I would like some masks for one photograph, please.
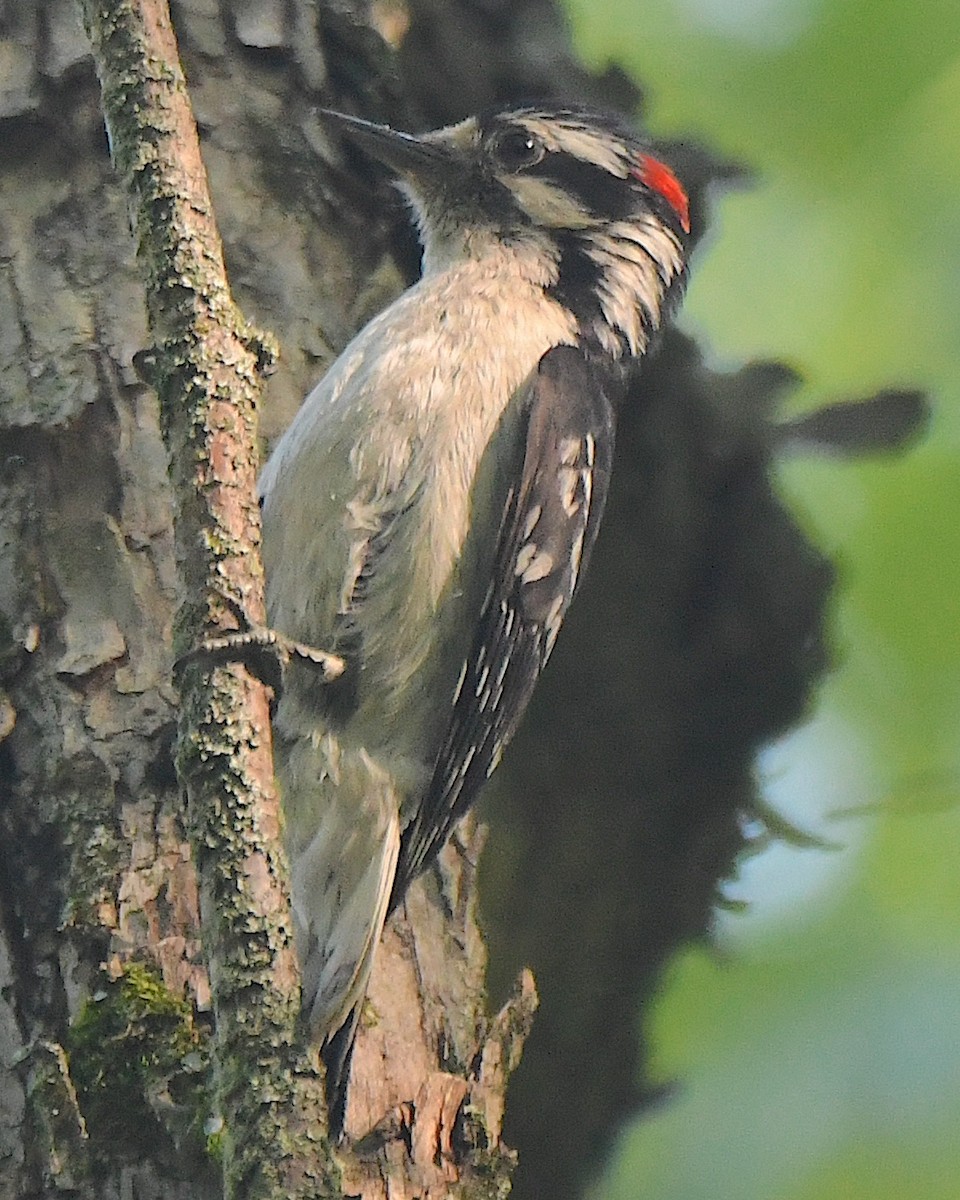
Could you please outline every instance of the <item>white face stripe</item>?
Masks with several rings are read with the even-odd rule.
[[[619,252],[623,255],[628,242],[634,242],[658,263],[664,283],[669,284],[683,270],[683,259],[680,245],[675,236],[659,221],[648,214],[639,216],[632,222],[623,222],[611,224],[609,232],[614,239],[618,239]]]
[[[606,233],[591,236],[587,243],[587,253],[599,269],[597,291],[605,323],[625,337],[631,354],[638,355],[644,352],[647,342],[644,314],[655,330],[660,325],[665,290],[682,271],[683,267],[679,243],[661,224],[651,217],[640,216],[634,223],[614,223]],[[619,354],[617,339],[600,325],[595,331],[610,353]]]
[[[574,118],[552,118],[549,122],[532,114],[518,114],[512,118],[515,123],[527,129],[550,151],[567,153],[601,168],[621,178],[626,178],[629,172],[631,158],[626,145],[614,136],[597,137],[597,131]]]
[[[478,144],[480,137],[480,130],[479,123],[476,117],[469,117],[454,125],[445,127],[420,135],[424,142],[449,145],[462,152],[470,151]]]
[[[591,214],[571,195],[558,185],[542,178],[521,174],[499,176],[500,180],[513,194],[518,204],[536,224],[549,228],[582,229],[596,226],[601,222]]]
[[[683,238],[661,218],[656,200],[644,191],[642,142],[625,130],[570,110],[521,109],[498,115],[489,126],[476,117],[424,136],[425,140],[446,144],[463,163],[463,193],[452,179],[448,189],[400,183],[416,213],[424,245],[423,274],[436,275],[463,260],[500,259],[502,267],[541,287],[571,315],[577,337],[615,358],[643,355],[653,332],[661,325],[669,295],[685,274]],[[542,170],[510,169],[500,164],[498,149],[505,131],[526,132],[548,151]],[[510,198],[487,209],[472,172],[477,169],[488,179],[491,172]],[[591,202],[591,171],[599,173],[595,208]],[[555,179],[548,164],[551,154],[558,160]],[[584,292],[582,309],[577,302],[577,290]],[[574,270],[565,275],[567,255]]]

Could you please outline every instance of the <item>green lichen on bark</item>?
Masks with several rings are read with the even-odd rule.
[[[256,491],[256,429],[261,370],[272,354],[269,341],[245,323],[230,294],[198,140],[166,0],[127,0],[108,5],[86,0],[82,8],[95,57],[114,162],[127,187],[152,339],[150,377],[158,392],[175,502],[175,536],[181,597],[175,625],[175,653],[181,657],[206,639],[264,619],[263,573],[259,555],[260,527]],[[268,696],[265,687],[239,663],[216,667],[200,659],[182,671],[177,772],[187,797],[188,825],[200,886],[201,920],[216,1019],[213,1055],[226,1197],[263,1200],[338,1195],[337,1176],[323,1142],[323,1103],[320,1076],[302,1054],[298,1033],[299,977],[290,927],[286,862],[280,844],[279,804],[272,775]]]
[[[159,1145],[165,1145],[173,1156],[195,1158],[199,1164],[204,1156],[204,1127],[211,1114],[210,1032],[196,1022],[190,1004],[169,991],[153,967],[131,961],[116,980],[105,980],[101,989],[85,1002],[65,1039],[72,1081],[93,1148],[100,1154],[108,1146],[118,1161],[135,1161],[141,1156],[157,1156]]]
[[[225,600],[252,619],[262,620],[262,571],[258,559],[259,525],[254,482],[257,468],[255,432],[262,371],[276,356],[274,341],[245,322],[230,293],[185,83],[165,3],[84,4],[83,8],[98,67],[104,111],[115,167],[126,182],[154,345],[151,375],[158,392],[178,511],[177,542],[185,593],[176,626],[175,651],[185,654],[210,627],[230,627],[236,619]]]

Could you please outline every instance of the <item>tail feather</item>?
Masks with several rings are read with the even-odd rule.
[[[343,747],[331,733],[278,739],[278,771],[284,796],[285,840],[291,867],[291,901],[295,939],[301,970],[303,1015],[326,1065],[326,1086],[330,1132],[339,1135],[343,1130],[352,1050],[376,950],[383,930],[399,852],[401,797],[393,777],[361,748]]]
[[[325,1069],[325,1089],[329,1131],[331,1136],[338,1139],[343,1135],[347,1108],[349,1074],[363,1000],[352,1007],[344,1023],[322,1044],[321,1055]]]

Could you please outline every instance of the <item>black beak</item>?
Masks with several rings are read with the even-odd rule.
[[[331,127],[353,142],[372,157],[392,168],[399,174],[414,176],[435,173],[449,167],[451,154],[446,147],[431,141],[381,125],[331,110],[320,109],[317,114]]]

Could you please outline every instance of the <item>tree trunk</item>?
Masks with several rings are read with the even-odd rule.
[[[515,1195],[574,1197],[623,1119],[648,1095],[635,1025],[668,957],[681,942],[705,935],[716,888],[741,844],[740,814],[752,804],[751,758],[758,744],[797,718],[823,660],[822,613],[831,573],[777,502],[768,482],[772,406],[790,377],[775,365],[713,376],[688,340],[673,334],[622,418],[613,494],[590,574],[523,731],[508,755],[487,809],[492,828],[479,876],[495,993],[508,999],[497,1017],[488,1015],[475,886],[482,834],[469,822],[385,932],[354,1065],[347,1145],[339,1154],[345,1194],[369,1197],[505,1195],[516,1160],[502,1139],[506,1085],[537,1007],[532,966],[543,1001],[507,1110],[506,1139],[522,1153]],[[172,495],[156,397],[133,365],[151,340],[124,190],[111,165],[88,44],[69,0],[40,0],[0,15],[0,685],[0,1197],[201,1199],[222,1194],[222,1159],[232,1136],[212,1083],[213,1021],[197,872],[172,761],[178,697],[172,682],[172,624],[178,598]],[[548,94],[633,109],[641,98],[617,71],[592,79],[573,62],[558,14],[543,0],[247,3],[242,0],[188,0],[172,9],[234,294],[246,316],[274,331],[282,351],[264,398],[260,433],[271,441],[354,330],[416,273],[416,245],[393,193],[362,161],[339,158],[312,113],[321,104],[415,128],[438,124],[498,101]],[[692,189],[697,227],[704,228],[703,185],[726,169],[689,147],[674,156]]]

